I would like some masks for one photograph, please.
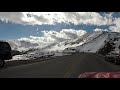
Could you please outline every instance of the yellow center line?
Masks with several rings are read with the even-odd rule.
[[[72,72],[73,64],[69,64],[65,67],[65,71],[64,78],[67,78],[70,74]]]

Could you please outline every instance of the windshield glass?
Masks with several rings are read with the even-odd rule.
[[[120,12],[0,12],[0,61],[2,56],[4,56],[4,61],[8,57],[12,55],[13,58],[8,61],[6,61],[8,66],[20,65],[21,64],[26,64],[26,67],[22,66],[12,70],[11,72],[11,76],[14,77],[14,75],[21,75],[23,78],[25,74],[27,78],[28,77],[36,76],[41,77],[77,77],[79,73],[90,72],[96,72],[113,71],[120,70],[120,59],[119,55],[120,49]],[[28,63],[32,63],[37,62],[35,61],[40,62],[36,64],[32,64],[27,66]],[[8,77],[10,76],[9,71],[8,73],[6,69],[6,76]],[[5,75],[0,72],[0,75]],[[4,41],[6,42],[1,42]]]

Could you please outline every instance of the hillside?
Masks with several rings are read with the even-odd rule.
[[[45,45],[41,47],[40,44],[42,43],[33,43],[26,41],[18,41],[20,40],[12,41],[8,41],[10,44],[12,48],[12,49],[17,51],[22,52],[22,55],[18,55],[14,56],[12,60],[26,60],[42,58],[48,58],[52,56],[60,56],[73,53],[74,52],[86,52],[99,53],[105,55],[108,53],[113,52],[119,52],[120,45],[119,40],[120,42],[120,33],[116,32],[100,31],[92,31],[94,32],[85,33],[81,35],[80,36],[75,38],[62,41],[56,42],[50,43],[52,44]]]

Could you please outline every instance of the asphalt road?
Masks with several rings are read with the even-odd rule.
[[[78,77],[80,73],[89,72],[95,72],[112,71],[120,71],[120,65],[115,65],[111,63],[105,61],[103,57],[99,55],[90,53],[80,53],[69,56],[65,56],[51,59],[46,61],[38,62],[22,65],[11,67],[4,69],[0,70],[0,78],[76,78]]]

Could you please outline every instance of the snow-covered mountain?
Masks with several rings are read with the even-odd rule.
[[[119,51],[119,47],[120,43],[119,44],[120,38],[120,33],[116,32],[104,31],[95,31],[91,32],[85,33],[81,35],[71,39],[67,39],[62,41],[49,43],[48,45],[41,46],[41,44],[39,41],[38,43],[34,42],[34,43],[26,41],[20,40],[8,41],[10,44],[13,50],[23,51],[24,53],[23,55],[19,55],[13,56],[15,57],[11,60],[19,60],[23,59],[25,60],[43,58],[43,57],[47,58],[45,57],[56,56],[61,56],[65,54],[66,51],[66,53],[75,52],[89,52],[98,53],[102,52],[103,53],[107,48],[107,52],[106,54],[112,51],[112,52],[115,51],[113,52]],[[115,50],[111,49],[110,48],[108,52],[109,45],[108,47],[109,44],[113,46],[111,48],[115,47],[114,48],[114,49]]]
[[[109,53],[116,53],[120,52],[120,41],[119,43],[120,39],[120,33],[116,32],[101,31],[96,31],[98,32],[94,32],[88,33],[83,36],[83,41],[82,39],[83,44],[73,48],[80,52],[86,52],[99,53],[105,55]],[[66,52],[68,52],[72,49],[74,49],[70,47],[64,50],[70,50]]]

